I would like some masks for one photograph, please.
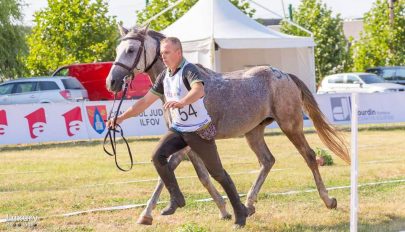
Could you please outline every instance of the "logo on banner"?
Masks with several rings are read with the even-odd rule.
[[[106,127],[105,122],[107,119],[107,115],[106,106],[104,105],[99,105],[95,106],[86,106],[87,113],[90,123],[93,128],[97,133],[102,134],[105,128]]]
[[[351,117],[351,106],[350,97],[332,97],[330,98],[331,102],[332,112],[334,122],[335,121],[350,121]]]
[[[76,107],[71,110],[63,114],[63,116],[65,119],[65,124],[68,136],[74,136],[80,130],[82,122],[83,122],[82,118],[81,109],[80,107]]]
[[[383,122],[389,122],[394,120],[394,115],[389,111],[383,111],[377,108],[369,108],[365,110],[358,110],[358,113],[359,121],[372,122],[378,121]]]
[[[5,127],[8,126],[6,112],[5,110],[0,110],[0,136],[5,134]]]
[[[28,122],[29,130],[31,138],[35,139],[36,138],[42,133],[43,133],[46,125],[46,121],[45,112],[44,108],[39,108],[39,109],[25,116]]]

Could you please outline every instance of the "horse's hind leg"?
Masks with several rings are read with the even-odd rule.
[[[147,202],[147,205],[139,217],[137,221],[138,224],[151,225],[152,225],[153,218],[152,213],[153,209],[155,209],[156,205],[162,190],[163,190],[164,185],[163,181],[159,178],[157,185],[151,197]],[[190,147],[187,147],[173,154],[169,159],[168,164],[171,169],[175,170],[180,163],[183,159],[186,154],[190,151]]]
[[[228,213],[226,209],[226,204],[223,198],[212,183],[210,179],[210,177],[208,171],[203,162],[193,151],[192,151],[188,153],[188,156],[194,167],[197,173],[199,180],[208,191],[216,204],[220,211],[220,215],[221,219],[225,219],[226,220],[231,218],[231,214]]]
[[[163,181],[159,178],[158,182],[153,193],[151,197],[147,202],[147,206],[146,207],[138,218],[137,223],[139,224],[148,225],[152,225],[153,218],[152,213],[153,209],[155,208],[160,195],[162,190],[163,190],[164,185]]]
[[[316,156],[314,151],[310,147],[304,135],[303,130],[303,121],[301,117],[301,112],[297,112],[294,117],[295,118],[287,117],[283,118],[283,121],[277,121],[280,127],[297,149],[301,155],[302,155],[313,174],[315,182],[317,186],[318,191],[321,198],[324,202],[327,208],[331,209],[337,207],[337,202],[335,198],[329,198],[328,193],[326,189],[320,174],[316,160]]]
[[[258,176],[255,182],[252,186],[247,196],[246,203],[245,203],[248,210],[248,214],[249,216],[255,213],[255,209],[254,204],[257,200],[257,196],[267,176],[275,162],[275,158],[271,153],[266,144],[264,138],[264,134],[265,124],[260,124],[252,130],[248,132],[245,136],[250,147],[255,153],[259,161],[261,168]]]

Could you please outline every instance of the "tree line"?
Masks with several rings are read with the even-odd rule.
[[[48,6],[34,14],[33,27],[27,27],[22,24],[22,9],[25,5],[24,0],[0,0],[0,79],[10,79],[22,76],[28,76],[49,75],[59,66],[75,63],[80,63],[113,60],[119,37],[116,27],[117,21],[116,17],[108,15],[108,0],[48,0]],[[315,50],[315,59],[316,77],[318,83],[325,75],[347,71],[364,71],[367,67],[380,66],[405,65],[405,0],[375,0],[371,9],[363,16],[364,29],[357,42],[351,38],[346,39],[343,33],[343,20],[339,15],[333,16],[331,9],[320,0],[302,0],[299,6],[292,11],[292,18],[294,22],[313,32],[316,45]],[[182,16],[198,0],[185,0],[173,10],[167,12],[151,23],[150,28],[161,31]],[[153,0],[142,10],[137,12],[137,23],[141,24],[177,0]],[[254,16],[255,11],[246,0],[229,0],[233,4],[250,17]],[[309,36],[306,33],[282,20],[281,31],[290,35]]]

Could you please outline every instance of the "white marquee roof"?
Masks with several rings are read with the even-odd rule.
[[[199,0],[188,12],[162,32],[168,36],[176,36],[183,42],[198,42],[213,38],[218,45],[224,49],[268,48],[312,47],[315,45],[311,37],[300,37],[287,35],[270,29],[250,18],[242,12],[227,0]]]

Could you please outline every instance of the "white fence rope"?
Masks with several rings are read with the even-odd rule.
[[[39,191],[66,191],[74,189],[88,188],[102,186],[110,185],[125,184],[135,183],[152,182],[157,182],[159,178],[153,178],[151,179],[145,179],[137,180],[123,181],[106,183],[102,183],[89,185],[84,185],[70,188],[56,189],[46,189],[36,190]],[[250,171],[230,173],[228,174],[233,175],[237,175],[252,174],[259,173],[260,170],[252,170]],[[192,175],[188,176],[183,176],[175,177],[178,179],[188,179],[197,178],[199,177],[195,175]],[[15,191],[0,191],[0,194],[11,193],[16,193],[25,191],[27,190],[17,190]],[[291,170],[293,168],[286,168],[284,169],[273,169],[270,171],[274,172],[287,170]],[[30,190],[30,192],[35,192],[35,190]]]
[[[88,188],[103,186],[110,185],[129,184],[134,183],[157,182],[159,178],[154,178],[150,179],[147,179],[123,181],[104,183],[85,185],[68,188],[43,189],[39,190],[30,190],[30,192],[41,191],[66,191],[75,189]],[[405,159],[391,159],[387,160],[375,160],[360,162],[360,164],[366,165],[370,165],[383,163],[387,163],[405,161]],[[259,170],[252,170],[250,171],[230,173],[230,175],[254,174],[259,172]],[[28,190],[13,190],[9,191],[0,191],[0,194],[6,194],[23,192]],[[191,176],[180,176],[175,178],[181,179],[185,179],[198,178],[195,174]],[[285,168],[283,169],[271,169],[271,172],[289,170],[293,168]],[[37,172],[33,171],[31,172],[25,172],[20,174],[43,173],[48,173],[46,172]],[[0,175],[13,174],[19,174],[17,173],[0,173]],[[145,164],[151,164],[151,162],[139,162]]]

